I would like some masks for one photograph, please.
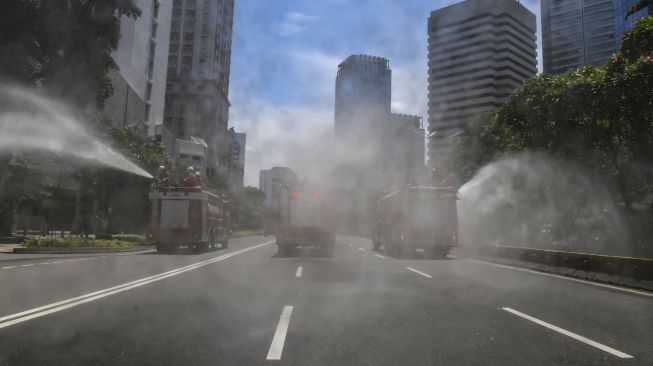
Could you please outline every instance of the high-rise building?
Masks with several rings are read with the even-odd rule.
[[[265,194],[264,206],[273,209],[279,209],[281,188],[288,185],[292,186],[298,182],[298,176],[292,169],[285,167],[274,167],[268,170],[261,170],[259,173],[259,187]]]
[[[572,68],[584,65],[593,65],[597,66],[607,61],[617,48],[617,43],[614,4],[622,0],[541,0],[543,52],[543,71],[550,73],[560,73]]]
[[[216,173],[228,174],[229,140],[227,133],[228,117],[230,104],[228,99],[234,0],[173,0],[168,62],[165,115],[164,119],[166,128],[171,132],[173,146],[176,139],[187,140],[192,136],[202,138],[208,144],[208,156],[209,174]]]
[[[616,46],[618,50],[620,45],[621,35],[625,30],[631,29],[636,21],[653,13],[653,4],[646,6],[632,14],[628,16],[626,16],[630,8],[641,0],[613,0],[614,12],[615,32]]]
[[[246,133],[238,133],[231,127],[228,132],[231,140],[231,153],[229,165],[230,166],[229,175],[229,187],[233,189],[238,189],[243,187],[244,183],[245,152],[246,150]]]
[[[433,11],[428,21],[429,77],[428,89],[429,103],[428,110],[429,140],[429,157],[446,155],[450,147],[449,137],[457,132],[476,114],[495,110],[525,80],[536,73],[536,16],[516,0],[467,0],[462,2]]]
[[[336,80],[335,107],[335,136],[351,154],[355,154],[369,158],[377,155],[382,143],[383,132],[388,129],[391,103],[391,73],[388,60],[381,57],[365,55],[352,55],[339,64]]]
[[[136,5],[141,9],[141,16],[137,18],[123,16],[120,20],[120,31],[121,35],[117,49],[111,54],[119,68],[110,74],[114,91],[112,96],[106,101],[105,112],[116,121],[119,126],[124,127],[131,124],[141,122],[150,136],[154,136],[156,130],[163,122],[166,80],[166,72],[168,57],[168,44],[170,33],[170,19],[173,5],[168,1],[148,0],[137,0]]]

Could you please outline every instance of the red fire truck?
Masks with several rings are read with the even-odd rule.
[[[162,187],[150,192],[151,211],[149,231],[147,237],[150,242],[156,245],[157,251],[161,253],[184,252],[194,253],[217,249],[219,244],[223,249],[227,248],[230,235],[230,217],[227,208],[227,202],[224,197],[205,191],[198,187],[194,188],[180,187]]]
[[[382,245],[387,253],[399,256],[405,251],[421,251],[435,258],[445,258],[451,248],[458,245],[457,196],[455,187],[412,187],[408,186],[399,189],[382,197],[377,203],[376,212],[377,217],[373,235],[374,250],[378,250]]]
[[[293,189],[285,187],[281,189],[280,200],[279,218],[275,234],[279,252],[286,254],[296,247],[316,247],[328,255],[332,254],[335,244],[335,214],[328,204],[327,200],[320,191],[308,189],[304,187],[300,189]]]

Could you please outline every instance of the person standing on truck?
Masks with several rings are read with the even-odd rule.
[[[170,173],[164,166],[160,166],[159,169],[159,177],[158,182],[160,187],[169,187],[171,184],[172,178]]]
[[[199,171],[195,173],[196,178],[196,182],[197,186],[202,187],[204,186],[201,176],[200,172]]]
[[[183,185],[186,187],[197,187],[198,184],[196,175],[193,167],[188,167],[186,176],[183,180]]]

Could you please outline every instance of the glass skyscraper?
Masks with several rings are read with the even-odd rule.
[[[627,17],[626,16],[628,9],[633,5],[639,1],[637,0],[613,0],[615,29],[617,49],[619,45],[622,33],[627,30],[632,28],[637,20],[650,14],[651,14],[651,8],[647,7]]]
[[[587,64],[598,66],[605,62],[616,49],[614,2],[619,0],[541,0],[543,51],[543,67],[545,72],[560,73],[572,68]]]

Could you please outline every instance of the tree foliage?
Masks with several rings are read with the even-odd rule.
[[[109,72],[117,66],[110,54],[117,48],[120,37],[120,16],[140,17],[140,10],[132,0],[3,0],[0,5],[0,71],[6,79],[21,83],[35,84],[79,107],[85,107],[92,102],[99,107],[103,106],[105,101],[113,92]]]
[[[231,211],[232,225],[235,230],[257,230],[262,228],[263,224],[264,211],[263,202],[265,198],[265,193],[259,189],[254,187],[245,187],[237,191],[231,193]]]
[[[613,188],[618,200],[628,208],[653,191],[651,184],[651,168],[653,164],[653,16],[649,16],[638,21],[633,29],[624,33],[620,50],[602,67],[583,66],[558,75],[540,74],[529,79],[493,113],[477,117],[466,129],[466,133],[460,136],[454,156],[454,168],[461,177],[469,179],[476,169],[488,162],[506,154],[524,150],[543,151],[562,160],[571,160],[590,168],[604,178],[609,187]]]

